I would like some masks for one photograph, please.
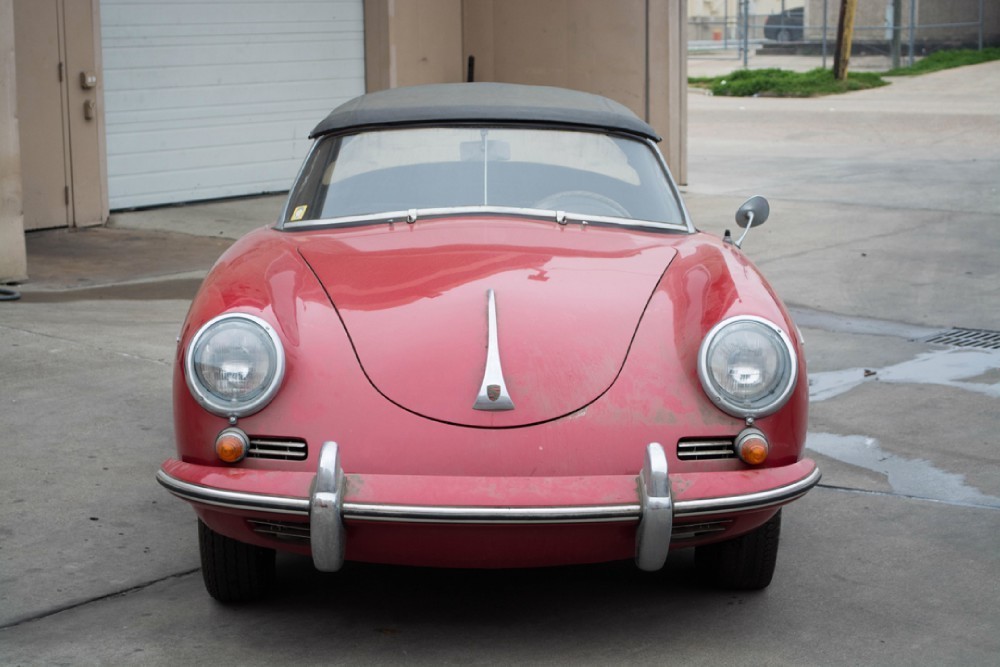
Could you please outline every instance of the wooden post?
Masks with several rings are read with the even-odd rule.
[[[857,0],[841,0],[837,39],[837,46],[834,59],[834,75],[837,80],[843,80],[847,78],[848,66],[851,50],[855,16],[857,4]]]
[[[901,28],[902,0],[892,0],[892,32],[891,45],[892,69],[900,68]]]

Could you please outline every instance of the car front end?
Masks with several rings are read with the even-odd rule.
[[[738,588],[766,587],[773,571],[781,509],[820,480],[815,462],[803,457],[809,396],[800,334],[764,279],[735,244],[695,231],[651,137],[633,115],[599,133],[590,123],[605,107],[568,129],[559,115],[540,127],[524,125],[514,108],[505,124],[458,118],[428,128],[425,106],[416,107],[421,121],[409,129],[375,105],[373,117],[389,127],[342,127],[329,119],[291,194],[282,222],[244,237],[223,255],[206,279],[182,328],[175,362],[174,405],[178,457],[164,462],[156,479],[173,494],[192,503],[200,519],[203,570],[210,593],[222,601],[256,597],[273,575],[274,549],[310,555],[317,570],[336,571],[347,561],[446,567],[530,567],[633,559],[644,571],[662,568],[670,550],[696,547],[700,569],[717,582]],[[462,107],[470,116],[494,112],[481,105]],[[511,89],[486,87],[483,99]]]

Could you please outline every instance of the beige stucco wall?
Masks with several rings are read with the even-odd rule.
[[[462,39],[462,0],[364,0],[366,76],[366,87],[369,92],[389,88],[430,83],[458,82],[464,80],[464,71],[461,59]]]
[[[686,0],[441,0],[365,0],[366,82],[369,91],[408,85],[465,81],[469,55],[475,58],[475,80],[559,86],[601,94],[621,102],[650,123],[665,139],[661,147],[677,180],[686,181]]]
[[[595,0],[467,0],[464,4],[464,28],[463,43],[465,55],[476,56],[476,80],[561,86],[601,94],[621,102],[640,115],[645,114],[645,0],[618,0],[612,3]]]
[[[649,109],[645,119],[665,138],[660,147],[676,180],[681,184],[687,184],[687,45],[686,0],[649,0],[648,40],[650,45],[649,66]]]
[[[22,211],[21,178],[18,129],[16,107],[16,83],[12,0],[0,0],[0,282],[24,280],[27,271]]]
[[[622,103],[652,125],[665,138],[661,147],[677,180],[686,182],[686,0],[469,0],[463,0],[463,56],[475,56],[475,80],[560,86],[600,94]]]

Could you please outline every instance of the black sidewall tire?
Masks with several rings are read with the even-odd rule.
[[[771,519],[753,531],[731,540],[724,542],[697,547],[695,551],[695,563],[699,577],[703,583],[716,587],[734,590],[760,590],[765,588],[771,583],[776,563],[780,537],[781,509]]]
[[[211,596],[220,602],[229,603],[247,602],[263,598],[271,591],[275,576],[275,550],[265,548],[240,542],[215,532],[199,519],[198,524],[199,543],[203,578],[206,589]]]

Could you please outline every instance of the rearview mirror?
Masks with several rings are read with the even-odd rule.
[[[509,161],[511,158],[511,149],[509,141],[499,140],[489,140],[485,142],[479,141],[460,142],[460,160],[467,162],[479,162],[483,161],[485,156],[490,161]]]

